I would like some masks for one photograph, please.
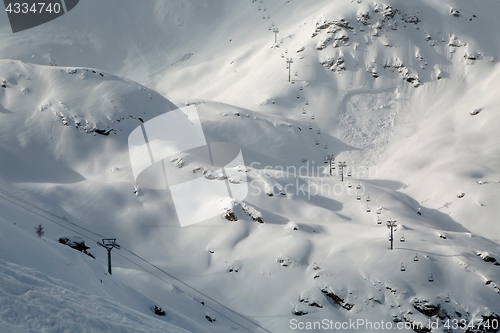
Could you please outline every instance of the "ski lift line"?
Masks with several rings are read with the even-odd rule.
[[[63,224],[43,215],[36,211],[20,204],[19,202],[32,207],[57,218],[65,222],[80,228],[90,233],[103,238],[105,237],[88,229],[80,226],[48,211],[11,193],[0,188],[0,198],[5,200],[48,221],[60,226],[96,243],[99,241],[89,236],[68,227]],[[212,302],[220,306],[230,312],[242,318],[266,332],[271,333],[271,332],[258,324],[231,309],[202,292],[179,279],[152,263],[124,247],[120,248],[144,262],[155,268],[159,271],[201,295]],[[172,286],[173,285],[129,259],[118,252],[115,254],[132,263],[146,272],[166,283]],[[253,332],[252,331],[226,316],[213,308],[209,306],[205,305],[208,308],[229,320],[249,332]],[[195,296],[177,287],[179,291],[193,299],[198,300]],[[10,197],[10,199],[5,197],[4,196]]]
[[[32,207],[44,213],[54,217],[65,222],[88,232],[102,239],[102,238],[106,238],[106,237],[100,234],[94,232],[88,229],[70,221],[64,218],[52,213],[49,211],[21,198],[21,197],[15,195],[7,191],[0,188],[0,193],[1,195],[5,195],[11,198],[24,204]],[[36,213],[30,210],[32,212],[46,219],[48,219],[47,218]],[[4,198],[4,200],[10,201],[8,200]],[[55,223],[57,222],[51,221]]]
[[[246,331],[253,333],[251,330],[243,326],[222,313],[211,306],[206,304],[206,300],[202,300],[198,298],[194,295],[188,293],[172,284],[172,283],[164,279],[163,278],[119,253],[115,253],[121,257],[125,260],[138,267],[145,272],[151,275],[161,281],[171,286],[193,300],[199,302],[200,304],[203,302],[203,306],[209,309],[233,323],[242,328]],[[237,313],[198,291],[202,295],[211,301],[221,306],[232,313],[234,313],[239,316],[249,321],[253,324],[257,326],[267,332],[270,332],[256,323],[242,316]],[[173,278],[174,277],[158,268],[157,269]],[[190,286],[179,280],[178,281],[192,288]]]
[[[439,280],[434,277],[432,272],[425,264],[422,260],[418,260],[425,268],[429,273],[431,278],[433,278],[432,281],[428,281],[431,282],[437,282],[441,289],[442,290],[446,290],[443,285],[439,282]],[[395,251],[397,252],[401,263],[403,263],[403,260],[402,255],[398,252],[400,251]],[[411,260],[415,263],[417,261]],[[416,252],[417,254],[419,253],[417,252]]]
[[[205,298],[217,304],[228,311],[237,315],[243,318],[254,325],[266,332],[271,333],[270,331],[261,326],[255,322],[243,316],[219,302],[202,292],[186,283],[152,263],[131,251],[125,248],[121,248],[123,249],[140,260],[143,261],[156,269],[185,286],[193,290]],[[180,289],[178,289],[183,293],[191,297],[196,300],[199,300],[196,297]],[[229,318],[228,318],[219,312],[218,313],[235,323],[244,328],[243,326],[235,322]],[[123,257],[120,253],[119,255]],[[217,312],[216,310],[213,311]],[[251,332],[253,331],[248,330]]]
[[[12,204],[30,212],[31,213],[48,221],[58,225],[79,235],[89,240],[93,241],[98,242],[99,240],[94,239],[80,232],[70,228],[66,226],[61,223],[47,217],[29,208],[25,207],[14,201],[10,199],[8,199],[2,196],[3,194],[4,193],[0,193],[0,198]]]

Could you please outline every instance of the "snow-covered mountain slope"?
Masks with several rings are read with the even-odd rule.
[[[155,304],[153,300],[118,282],[108,275],[104,267],[93,259],[66,246],[50,240],[40,239],[21,230],[13,224],[1,219],[1,271],[0,276],[1,284],[0,324],[3,332],[64,332],[68,331],[89,332],[186,332],[153,315],[151,309]],[[176,320],[176,315],[169,313],[168,321]],[[188,321],[184,321],[184,326],[197,327]]]
[[[495,203],[500,193],[500,145],[495,134],[499,119],[495,108],[499,97],[495,92],[500,44],[496,40],[498,3],[493,1],[381,1],[203,1],[106,2],[87,1],[57,20],[25,32],[11,34],[5,18],[0,19],[1,57],[9,59],[0,61],[0,75],[6,88],[0,88],[0,157],[0,187],[99,234],[117,237],[122,245],[273,332],[289,332],[291,320],[308,321],[320,319],[422,322],[440,317],[441,329],[447,320],[481,318],[499,314],[500,273],[492,258],[500,256],[500,227],[495,222],[500,211]],[[189,228],[179,228],[171,198],[166,192],[141,189],[136,197],[127,148],[127,135],[143,122],[176,107],[165,97],[179,105],[196,103],[208,141],[230,141],[242,147],[250,193],[244,204],[233,209],[239,221],[231,222],[219,217]],[[191,303],[157,291],[165,284],[141,274],[123,258],[117,257],[116,278],[150,296],[215,329]],[[352,174],[343,182],[321,170],[326,153],[347,162]],[[23,227],[30,231],[39,221],[26,219],[24,214],[3,201],[2,216],[10,221],[24,220]],[[397,219],[396,250],[388,251],[386,220]],[[68,232],[49,222],[47,235],[60,235]],[[187,165],[177,171],[181,177],[198,167],[185,158]],[[293,58],[290,74],[294,84],[289,83],[285,59]],[[273,28],[279,28],[278,43],[274,44]],[[97,261],[105,261],[104,253],[97,254]],[[192,332],[198,329],[178,324]]]
[[[498,180],[498,170],[486,169],[475,162],[486,158],[489,165],[498,165],[496,141],[490,139],[496,122],[495,111],[497,95],[489,89],[497,77],[499,46],[495,39],[498,23],[492,14],[498,11],[498,2],[486,0],[480,4],[462,1],[376,2],[342,1],[275,1],[271,2],[229,1],[206,1],[202,4],[195,1],[121,1],[120,6],[91,1],[79,4],[78,9],[46,25],[12,35],[5,16],[0,27],[3,44],[2,57],[49,65],[92,67],[123,75],[153,88],[177,103],[182,103],[192,99],[215,100],[261,112],[276,114],[302,122],[305,127],[310,121],[310,112],[315,114],[315,127],[320,126],[324,134],[334,136],[361,150],[345,155],[352,163],[377,165],[379,177],[397,179],[408,185],[407,192],[436,209],[452,202],[458,191],[468,193],[460,203],[450,204],[446,211],[479,234],[491,236],[487,218],[476,223],[487,206],[499,213],[488,200],[498,193],[490,184]],[[292,75],[297,84],[288,85],[285,59],[293,57]],[[270,29],[279,28],[278,41],[279,48],[273,47],[274,34]],[[479,188],[473,183],[477,180],[488,181],[490,185]],[[306,116],[301,113],[306,98],[310,101]],[[427,183],[442,184],[430,192]],[[475,117],[468,114],[477,109],[483,111]],[[425,166],[429,172],[414,172],[419,170]]]

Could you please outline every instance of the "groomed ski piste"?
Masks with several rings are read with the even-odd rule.
[[[499,71],[500,45],[496,36],[500,23],[494,18],[500,9],[496,1],[286,1],[140,1],[81,2],[70,13],[43,25],[13,35],[6,15],[0,15],[0,219],[0,332],[349,332],[496,332],[500,318],[500,235],[498,198],[500,193],[500,142],[497,138],[499,97],[495,89]],[[207,142],[231,142],[241,147],[249,195],[230,211],[237,221],[227,220],[227,211],[196,225],[180,228],[171,197],[165,191],[135,188],[128,148],[128,134],[144,122],[188,104],[196,106]],[[96,243],[104,238],[116,238],[122,249],[112,251],[113,275],[107,273],[107,251]],[[94,259],[59,242],[62,237],[83,239]],[[180,179],[200,166],[181,154],[185,163],[177,170]],[[394,250],[390,250],[388,220],[395,220]],[[325,155],[334,155],[336,168],[330,177]],[[342,182],[337,162],[347,164]],[[41,223],[45,233],[40,239],[34,231]],[[165,310],[165,317],[154,314],[155,305]],[[286,59],[292,59],[289,81]]]

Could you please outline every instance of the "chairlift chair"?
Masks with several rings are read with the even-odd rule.
[[[356,189],[359,189],[357,190],[361,189],[361,186],[359,182],[356,187]]]
[[[366,200],[368,203],[370,200],[370,196],[368,193]]]
[[[306,114],[306,111],[304,107],[302,113],[305,114]]]
[[[348,188],[351,188],[352,186],[350,182],[348,182],[347,185]]]
[[[447,303],[450,303],[450,300],[449,293],[448,293],[445,299],[446,304]]]
[[[352,176],[351,172],[349,169],[347,176],[350,177]]]
[[[305,105],[309,105],[309,103],[307,99],[306,98]]]
[[[361,200],[361,196],[357,195],[356,199],[359,200]]]
[[[325,143],[324,149],[328,149],[327,143],[326,145]]]
[[[315,119],[314,114],[311,116],[311,119],[315,120],[313,119]]]
[[[371,212],[371,210],[369,206],[367,204],[367,212]]]
[[[434,280],[434,279],[432,272],[428,279],[429,282],[433,282]]]
[[[321,130],[319,129],[318,128],[317,134],[321,134]]]
[[[316,145],[319,145],[319,141],[317,139],[316,141]]]
[[[400,242],[405,242],[405,239],[404,234],[403,234],[400,239]]]
[[[401,271],[405,271],[405,268],[402,262],[401,264]]]
[[[417,262],[419,260],[418,255],[418,253],[416,253],[413,259],[413,261]]]
[[[310,123],[309,125],[309,129],[311,130],[312,129],[312,125]]]

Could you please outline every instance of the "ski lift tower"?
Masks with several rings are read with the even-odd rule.
[[[325,160],[325,164],[329,163],[329,171],[330,177],[332,174],[332,170],[335,169],[335,156],[333,155],[326,155]]]
[[[113,239],[102,239],[102,243],[98,242],[96,243],[99,245],[107,249],[108,253],[108,272],[111,276],[112,275],[111,262],[111,252],[113,248],[115,248],[120,249],[120,245],[116,244],[116,238],[111,238]]]
[[[279,32],[279,28],[273,28],[273,32],[275,36],[274,35],[275,39],[273,40],[275,40],[275,44],[277,44],[277,36]]]
[[[391,248],[389,249],[393,250],[394,248],[393,244],[394,242],[394,237],[393,232],[394,234],[394,229],[397,225],[395,220],[388,220],[387,223],[387,227],[390,228],[390,236]]]
[[[346,162],[344,160],[343,162],[339,162],[338,165],[340,169],[341,173],[341,181],[343,181],[344,177],[344,168],[348,167],[347,166]]]
[[[289,73],[289,82],[291,82],[291,64],[293,63],[293,59],[291,58],[287,58],[286,63],[287,61],[287,66]]]

